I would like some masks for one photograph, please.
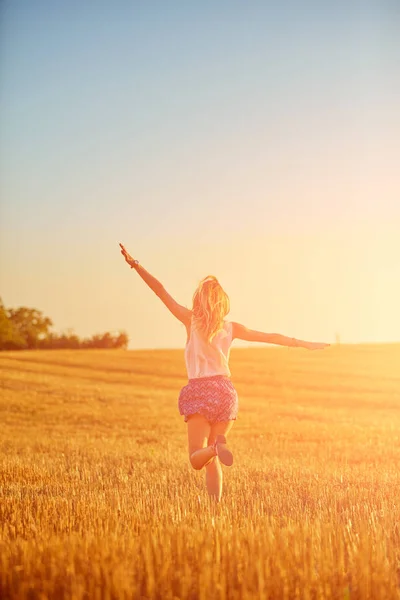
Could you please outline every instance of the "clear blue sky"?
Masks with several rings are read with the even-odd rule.
[[[189,305],[196,282],[210,271],[220,277],[231,297],[232,317],[256,328],[329,341],[338,329],[346,342],[400,340],[399,241],[400,233],[400,4],[396,1],[280,2],[131,2],[15,1],[0,4],[0,293],[6,306],[31,305],[53,318],[56,330],[72,328],[81,336],[109,329],[127,329],[133,347],[174,347],[184,344],[182,330],[121,261],[117,244],[121,240],[182,304]]]

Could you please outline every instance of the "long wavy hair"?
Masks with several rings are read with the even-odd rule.
[[[211,343],[216,334],[223,328],[224,317],[230,312],[230,301],[228,296],[215,276],[210,275],[201,280],[193,296],[193,320],[195,327],[204,334],[209,343]]]

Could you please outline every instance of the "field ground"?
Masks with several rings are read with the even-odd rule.
[[[178,392],[186,382],[182,351],[91,351],[7,352],[0,355],[0,599],[72,598],[205,599],[400,599],[400,345],[333,347],[321,352],[273,347],[231,350],[232,377],[240,398],[240,414],[228,438],[236,460],[232,468],[224,468],[223,502],[213,507],[208,501],[203,472],[194,471],[188,462],[186,428],[177,408]]]

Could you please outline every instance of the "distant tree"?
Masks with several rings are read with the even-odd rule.
[[[120,348],[126,349],[129,341],[128,335],[124,332],[120,332],[114,336],[111,333],[107,332],[103,334],[94,334],[91,338],[87,338],[83,341],[82,346],[86,348],[101,348],[105,349]]]
[[[39,347],[42,349],[77,349],[82,347],[82,343],[77,335],[69,331],[60,335],[52,333],[50,333],[47,337],[40,341]]]
[[[44,316],[42,312],[35,309],[20,307],[16,309],[8,309],[8,318],[18,333],[25,342],[27,348],[35,348],[39,346],[41,341],[45,339],[49,336],[50,330],[53,324],[50,318]]]
[[[118,348],[127,349],[129,341],[129,339],[128,335],[124,332],[119,332],[118,336],[115,339],[115,346],[113,347]]]
[[[0,300],[0,350],[8,350],[26,348],[26,343],[23,337],[21,336],[8,316],[8,312],[5,308],[1,299]]]
[[[128,335],[124,332],[113,334],[109,332],[94,335],[89,338],[81,339],[70,329],[60,335],[50,331],[53,324],[50,318],[44,316],[42,312],[35,309],[23,307],[15,309],[6,309],[0,298],[0,350],[25,349],[37,348],[44,349],[68,349],[91,348],[101,348],[105,349],[120,348],[126,349],[129,341]]]

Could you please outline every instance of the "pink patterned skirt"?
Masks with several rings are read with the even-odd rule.
[[[202,414],[211,424],[222,421],[236,420],[238,412],[238,395],[229,377],[224,375],[217,375],[208,377],[190,379],[187,385],[183,387],[179,395],[178,405],[180,414],[185,416],[184,421],[187,422],[190,415],[197,413]]]

